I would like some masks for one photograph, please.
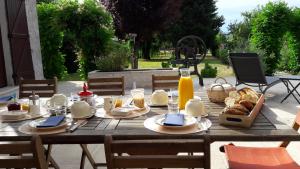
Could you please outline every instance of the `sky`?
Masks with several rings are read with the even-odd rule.
[[[274,2],[279,0],[216,0],[216,7],[217,5],[219,15],[223,15],[225,19],[225,23],[222,27],[221,30],[225,32],[227,32],[227,27],[229,23],[233,23],[235,20],[240,21],[242,20],[241,13],[241,12],[250,11],[253,9],[254,9],[259,5],[264,5],[269,2],[271,1]],[[300,0],[282,0],[284,1],[291,7],[300,7]]]

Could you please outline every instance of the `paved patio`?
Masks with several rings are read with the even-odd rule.
[[[279,84],[269,89],[266,95],[266,100],[265,104],[270,107],[270,109],[277,113],[270,118],[274,119],[287,124],[291,126],[298,110],[300,105],[296,101],[293,97],[289,97],[284,103],[280,103],[280,102],[287,92],[285,87],[283,84]],[[54,159],[58,162],[62,169],[75,169],[79,168],[81,152],[79,145],[55,145],[53,149],[53,155]],[[220,153],[217,149],[222,145],[229,142],[218,142],[211,145],[211,157],[212,169],[224,169],[228,168],[224,154]],[[58,89],[59,92],[68,95],[72,92],[80,91],[83,83],[82,81],[68,81],[66,82],[59,82]],[[89,145],[89,148],[94,157],[97,162],[105,162],[104,150],[102,145]],[[300,142],[294,142],[289,145],[288,150],[294,159],[300,164],[300,156],[299,152],[300,148]],[[254,146],[276,146],[280,143],[276,142],[265,142],[261,143],[255,142],[240,142],[235,144],[239,145]],[[199,86],[197,79],[194,79],[195,86],[195,90],[204,90],[205,88]],[[214,79],[204,79],[205,87],[212,83]],[[232,84],[235,84],[235,77],[229,77],[225,79]],[[87,160],[85,168],[90,169],[92,168]],[[150,94],[152,89],[147,89],[146,93]],[[126,91],[127,95],[130,91]],[[137,86],[138,88],[138,81]]]

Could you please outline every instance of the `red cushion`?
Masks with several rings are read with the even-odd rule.
[[[225,152],[228,160],[229,166],[230,169],[300,169],[300,166],[292,159],[288,153],[285,148],[280,147],[268,148],[245,147],[234,146],[232,145],[226,145],[225,148]]]

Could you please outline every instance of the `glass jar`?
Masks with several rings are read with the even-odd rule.
[[[183,110],[185,108],[185,104],[186,104],[188,100],[193,99],[194,95],[193,83],[192,79],[190,75],[190,72],[188,68],[183,68],[181,69],[180,70],[181,76],[179,81],[178,92],[179,97],[178,100],[178,106],[180,110]]]
[[[40,100],[38,95],[32,94],[34,95],[30,95],[29,98],[29,113],[35,114],[39,114],[40,112]]]

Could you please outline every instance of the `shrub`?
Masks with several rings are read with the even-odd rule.
[[[217,67],[213,68],[212,66],[207,63],[205,63],[205,67],[201,70],[201,75],[206,78],[213,78],[217,76]]]
[[[112,19],[109,13],[105,11],[105,9],[95,0],[85,0],[84,3],[79,6],[77,13],[77,17],[72,29],[76,35],[76,42],[80,51],[81,55],[79,62],[80,66],[79,71],[82,78],[86,78],[89,71],[96,70],[96,65],[95,60],[100,57],[104,55],[107,44],[111,41],[113,34],[112,23]],[[69,21],[73,21],[75,18],[69,18]]]
[[[228,58],[229,60],[228,55],[228,50],[226,49],[219,48],[217,51],[217,56],[221,61],[223,63],[228,65],[229,63],[229,62]]]
[[[121,43],[112,41],[108,46],[106,50],[106,53],[104,57],[101,57],[96,59],[96,63],[97,69],[104,72],[115,71],[121,71],[128,67],[129,63],[130,52],[129,45],[126,43]]]
[[[276,71],[280,58],[280,51],[282,44],[282,37],[287,31],[290,25],[289,23],[290,21],[291,11],[287,4],[281,1],[274,3],[270,2],[258,13],[255,16],[253,20],[251,34],[252,32],[251,40],[256,46],[259,49],[263,50],[263,60],[266,67],[266,75],[272,75]]]
[[[161,62],[162,69],[163,68],[169,68],[170,66],[170,62],[169,61],[167,62]]]
[[[73,64],[79,64],[79,71],[82,78],[86,78],[88,72],[96,69],[95,59],[99,57],[104,56],[105,50],[109,41],[111,41],[113,34],[112,19],[109,13],[95,0],[84,0],[82,4],[75,0],[56,0],[50,3],[44,3],[38,4],[39,16],[39,22],[42,51],[45,76],[47,77],[55,75],[60,78],[66,73],[66,69],[65,65],[67,65],[70,72],[74,72],[78,65]],[[65,54],[66,60],[63,54]]]
[[[63,63],[65,62],[63,53],[61,53],[59,49],[61,48],[64,35],[63,29],[57,20],[59,12],[59,5],[52,3],[42,3],[37,5],[39,25],[40,38],[43,68],[45,78],[52,78],[56,75],[60,80],[66,73],[66,68]]]
[[[300,66],[298,62],[298,57],[300,53],[298,52],[298,48],[297,48],[300,44],[296,41],[295,37],[290,33],[287,33],[285,36],[283,46],[281,50],[282,59],[280,60],[279,69],[284,71],[288,71],[293,74],[297,74],[299,72],[300,68]]]

